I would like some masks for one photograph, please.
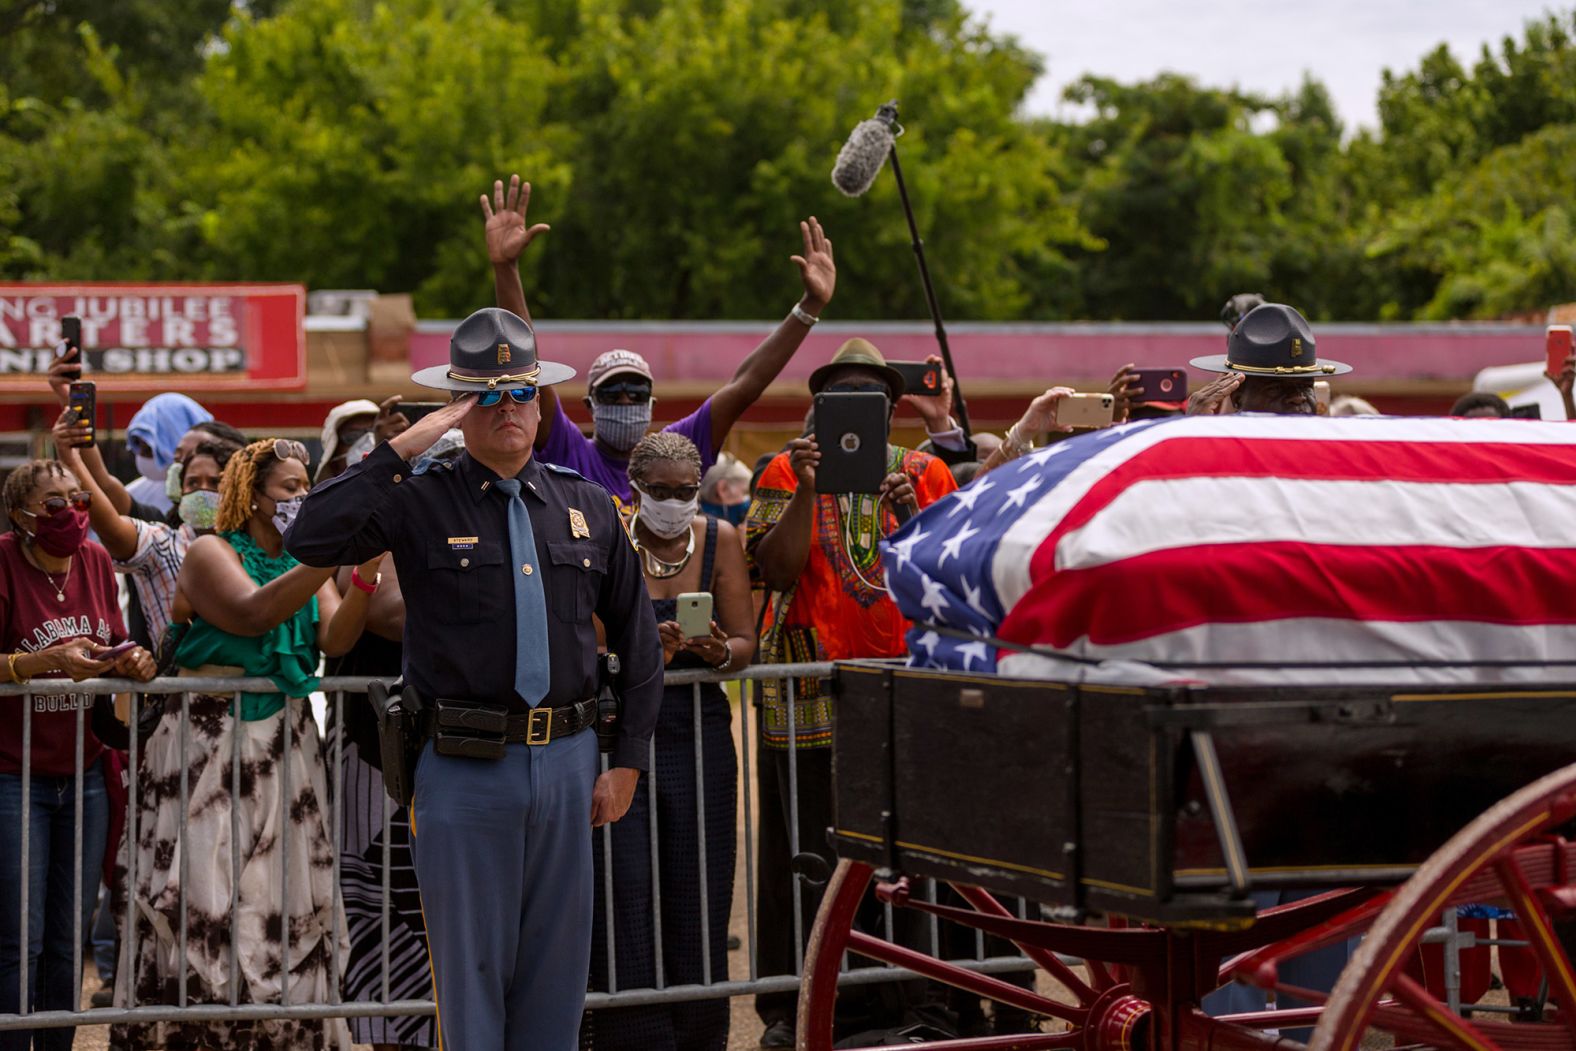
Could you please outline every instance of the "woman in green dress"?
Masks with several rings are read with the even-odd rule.
[[[162,716],[143,748],[139,768],[132,885],[137,919],[130,966],[118,974],[117,1005],[173,1003],[184,970],[188,1003],[331,1003],[346,944],[343,915],[334,905],[327,783],[317,727],[306,699],[317,687],[320,658],[345,654],[364,630],[370,592],[354,587],[342,598],[329,571],[300,566],[283,549],[283,536],[309,487],[306,450],[298,442],[264,439],[232,457],[222,479],[216,533],[193,542],[180,573],[174,620],[191,622],[174,658],[182,676],[252,676],[269,678],[278,689],[262,693],[192,694],[183,756],[180,695],[164,700]],[[273,1020],[251,1022],[161,1023],[123,1027],[115,1043],[126,1048],[327,1048],[337,1043],[338,1022]],[[356,570],[369,585],[377,579],[378,558]],[[239,791],[232,790],[232,766],[239,751]],[[187,800],[182,813],[181,769],[187,769]],[[181,950],[181,900],[185,896],[185,944]]]

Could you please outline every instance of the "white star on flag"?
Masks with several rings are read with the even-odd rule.
[[[1043,480],[1039,475],[1029,477],[1021,486],[1009,491],[1007,500],[1002,510],[1025,506],[1028,496],[1043,484]]]
[[[912,558],[915,547],[929,534],[921,527],[903,540],[889,543],[889,549],[897,555],[897,567],[900,571]]]
[[[982,587],[971,586],[967,577],[960,577],[967,606],[984,617],[991,618],[989,613],[982,605]]]
[[[1027,464],[1038,466],[1043,464],[1053,457],[1067,450],[1070,446],[1064,441],[1037,450],[1026,459]]]
[[[951,607],[944,595],[944,585],[923,573],[921,581],[923,594],[919,604],[922,608],[931,612],[935,620],[941,620],[941,611]]]
[[[987,644],[981,641],[976,641],[961,645],[956,648],[956,653],[965,658],[964,671],[969,670],[976,659],[983,664],[989,656]]]
[[[923,647],[928,655],[933,656],[936,647],[940,641],[940,636],[933,631],[927,631],[916,639],[916,646]]]
[[[979,528],[972,527],[967,520],[962,525],[958,532],[944,542],[942,546],[942,551],[937,563],[938,568],[946,563],[949,558],[957,557],[961,555],[963,545],[970,539],[983,531]]]
[[[995,487],[995,483],[987,479],[951,494],[956,506],[947,514],[949,519],[966,510],[972,513],[975,504],[983,493]]]

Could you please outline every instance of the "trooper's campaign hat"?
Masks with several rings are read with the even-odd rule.
[[[1351,372],[1351,366],[1344,363],[1318,359],[1314,335],[1305,318],[1295,309],[1284,304],[1266,303],[1253,308],[1242,318],[1228,336],[1228,352],[1223,355],[1210,355],[1192,359],[1191,364],[1197,368],[1221,373],[1238,372],[1248,375],[1281,378],[1317,378]]]
[[[546,386],[569,380],[576,370],[564,364],[538,360],[533,329],[526,321],[509,311],[494,307],[476,311],[458,325],[450,340],[449,363],[419,370],[412,377],[413,383],[433,389],[471,393],[528,386]]]

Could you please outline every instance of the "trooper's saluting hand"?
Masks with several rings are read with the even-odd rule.
[[[540,418],[538,391],[575,375],[567,366],[538,360],[531,326],[503,309],[486,309],[463,321],[451,340],[450,363],[417,372],[414,382],[450,392],[454,400],[378,447],[364,461],[312,492],[285,541],[292,554],[309,565],[359,563],[359,552],[393,552],[407,606],[404,678],[435,714],[413,778],[412,849],[427,922],[443,1042],[453,1048],[495,1048],[526,1032],[532,1046],[568,1051],[576,1045],[589,961],[592,890],[591,827],[623,816],[647,759],[661,695],[662,651],[639,563],[607,492],[568,470],[537,463],[531,455]],[[598,644],[592,616],[604,624],[608,649],[620,655],[625,711],[606,774],[600,774],[594,723]],[[456,426],[464,435],[466,451],[456,462],[413,472],[410,462]]]

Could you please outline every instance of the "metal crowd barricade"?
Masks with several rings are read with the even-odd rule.
[[[21,700],[22,742],[21,798],[27,815],[32,784],[33,714],[61,695],[130,694],[125,875],[119,963],[129,995],[126,1005],[88,1010],[29,1011],[30,979],[26,960],[30,880],[21,878],[20,909],[19,1014],[0,1014],[0,1031],[90,1025],[408,1016],[434,1013],[431,999],[390,999],[391,852],[387,847],[394,805],[384,797],[381,887],[381,1001],[342,1001],[340,989],[345,962],[337,951],[328,954],[332,1003],[296,1004],[285,976],[278,1004],[240,1002],[239,884],[242,861],[238,809],[231,806],[229,984],[228,1003],[190,1003],[187,958],[187,893],[191,860],[185,845],[189,791],[191,697],[276,690],[267,679],[182,677],[137,684],[121,680],[0,684],[0,706]],[[748,684],[771,680],[784,682],[789,716],[788,827],[791,855],[798,855],[798,757],[794,679],[829,677],[831,664],[757,665],[724,676],[697,669],[669,672],[665,684],[692,686],[700,887],[703,984],[670,985],[665,975],[655,778],[649,780],[655,983],[650,989],[619,989],[616,980],[617,947],[612,909],[616,893],[611,828],[604,828],[597,844],[604,862],[608,991],[589,994],[588,1009],[689,1001],[797,990],[807,923],[800,897],[805,874],[792,869],[792,858],[762,859],[756,855],[758,816],[753,799],[756,724],[747,701]],[[172,1003],[138,1004],[133,977],[136,958],[138,858],[139,710],[148,696],[180,696],[178,747],[185,760],[180,775],[178,951],[183,964]],[[713,981],[712,924],[729,924],[732,917],[710,915],[707,861],[705,766],[702,732],[702,684],[739,682],[739,780],[736,786],[742,820],[746,970],[743,978]],[[760,975],[755,899],[758,874],[769,866],[792,871],[795,974]],[[321,681],[333,728],[323,750],[331,804],[325,817],[333,851],[332,915],[341,915],[340,859],[344,834],[343,733],[346,694],[364,695],[371,678],[335,677]],[[85,704],[76,708],[74,877],[72,902],[81,902]],[[972,957],[958,962],[984,972],[1026,971],[1032,966],[1020,955],[986,958],[984,937],[976,937]],[[913,972],[889,966],[850,967],[845,959],[841,981],[850,985],[915,978]],[[238,797],[241,778],[240,734],[231,733],[228,763],[232,798]],[[84,945],[81,909],[73,909],[73,973],[80,975]],[[21,874],[30,871],[30,821],[19,830]],[[281,899],[288,900],[290,851],[281,849]],[[938,923],[930,921],[931,953],[941,956]],[[287,976],[291,949],[285,923],[282,946]],[[888,906],[885,937],[895,937]],[[280,796],[282,807],[290,800],[287,781]],[[289,748],[290,722],[286,718],[284,741]],[[932,883],[924,891],[934,901]]]

